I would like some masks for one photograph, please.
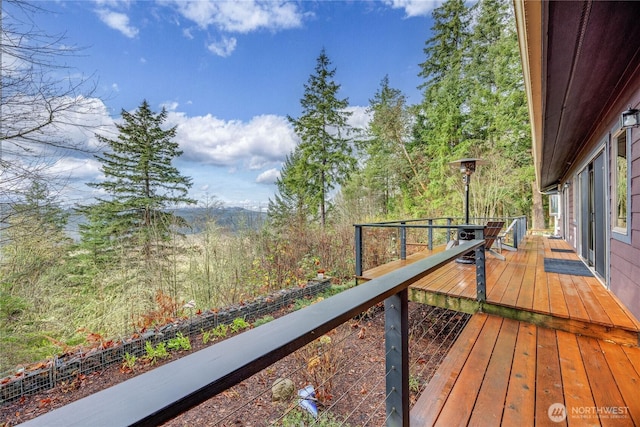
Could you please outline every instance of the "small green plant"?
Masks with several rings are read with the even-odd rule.
[[[350,427],[350,424],[341,422],[336,416],[328,412],[324,412],[320,414],[316,420],[307,412],[299,408],[293,408],[276,423],[276,425],[284,427],[297,427],[310,425],[322,427],[337,427],[341,426],[346,427]]]
[[[145,358],[152,366],[159,360],[165,358],[169,356],[164,342],[160,343],[154,347],[148,340],[145,344],[145,348],[146,352]]]
[[[212,332],[214,337],[217,338],[222,338],[226,337],[227,334],[229,329],[229,326],[225,324],[219,324],[218,326],[211,331]]]
[[[185,337],[180,331],[176,336],[168,341],[167,346],[169,350],[174,350],[178,351],[183,350],[191,350],[191,345],[189,337]]]
[[[293,310],[296,311],[306,307],[312,304],[314,301],[308,298],[302,298],[294,301]]]
[[[123,362],[121,366],[121,371],[124,372],[132,372],[138,359],[136,356],[131,354],[127,352],[128,353],[125,353]]]
[[[321,301],[325,299],[326,298],[322,295],[318,295],[315,299],[305,298],[303,298],[295,300],[293,308],[294,312],[295,311],[299,310],[313,304]]]
[[[261,318],[257,319],[254,323],[254,327],[257,327],[270,322],[274,320],[274,317],[269,315],[266,315]]]
[[[202,334],[202,338],[203,344],[207,344],[211,339],[212,332],[211,330],[205,331],[203,329]]]
[[[244,329],[248,329],[251,325],[242,318],[235,318],[232,323],[230,327],[232,333],[236,333]]]
[[[416,376],[410,375],[409,380],[409,388],[410,392],[414,393],[418,393],[420,392],[421,384],[421,380],[420,378]]]

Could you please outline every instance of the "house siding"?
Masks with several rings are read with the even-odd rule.
[[[640,127],[635,127],[631,133],[631,166],[630,170],[631,178],[631,201],[629,209],[631,210],[631,221],[629,228],[631,235],[630,243],[623,242],[614,237],[610,238],[610,288],[616,295],[632,312],[636,317],[640,318]],[[635,105],[639,104],[640,94],[637,93]],[[615,171],[612,164],[610,170]]]

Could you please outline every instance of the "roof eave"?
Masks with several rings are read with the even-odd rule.
[[[543,98],[543,70],[545,65],[543,61],[544,56],[542,51],[543,41],[543,2],[537,1],[514,0],[514,6],[520,53],[524,76],[525,89],[528,101],[528,106],[531,125],[533,158],[536,174],[536,184],[540,190],[543,135]]]

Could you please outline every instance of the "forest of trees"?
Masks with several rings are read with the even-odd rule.
[[[134,112],[121,111],[122,119],[113,138],[96,135],[102,146],[93,156],[100,162],[105,180],[86,184],[100,190],[101,198],[75,206],[86,219],[78,242],[64,234],[68,213],[57,198],[57,183],[47,180],[42,159],[30,158],[22,148],[51,144],[64,146],[65,141],[57,138],[55,123],[68,111],[89,108],[78,104],[87,82],[66,88],[36,76],[55,64],[58,52],[50,51],[51,41],[11,23],[11,14],[4,16],[2,54],[34,62],[32,67],[19,66],[2,72],[2,127],[0,159],[0,373],[16,364],[37,360],[84,341],[87,330],[106,336],[122,336],[153,321],[148,315],[158,304],[170,301],[178,317],[183,301],[195,300],[199,309],[220,307],[303,282],[320,266],[337,280],[349,280],[354,273],[353,222],[461,215],[463,186],[459,172],[448,164],[456,159],[472,157],[486,160],[473,177],[471,217],[530,215],[533,210],[531,140],[515,26],[510,3],[504,0],[482,0],[470,6],[462,0],[447,0],[433,11],[433,23],[420,68],[422,101],[412,106],[381,69],[378,91],[371,94],[369,109],[371,119],[365,132],[349,128],[348,97],[341,92],[340,70],[332,64],[329,51],[321,50],[307,82],[301,82],[300,117],[287,117],[300,142],[284,161],[275,195],[269,204],[268,221],[260,230],[249,227],[229,233],[216,224],[216,197],[199,202],[188,197],[192,180],[178,171],[172,162],[181,155],[175,129],[165,126],[167,111],[154,112],[145,100]],[[172,212],[188,204],[204,207],[197,234],[183,236],[184,220]],[[15,11],[28,14],[38,11],[19,1]],[[30,113],[47,110],[45,116]]]

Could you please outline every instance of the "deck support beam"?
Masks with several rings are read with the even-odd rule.
[[[409,380],[408,317],[408,292],[406,288],[385,300],[385,352],[387,356],[385,361],[386,385],[386,425],[390,427],[409,427]]]

